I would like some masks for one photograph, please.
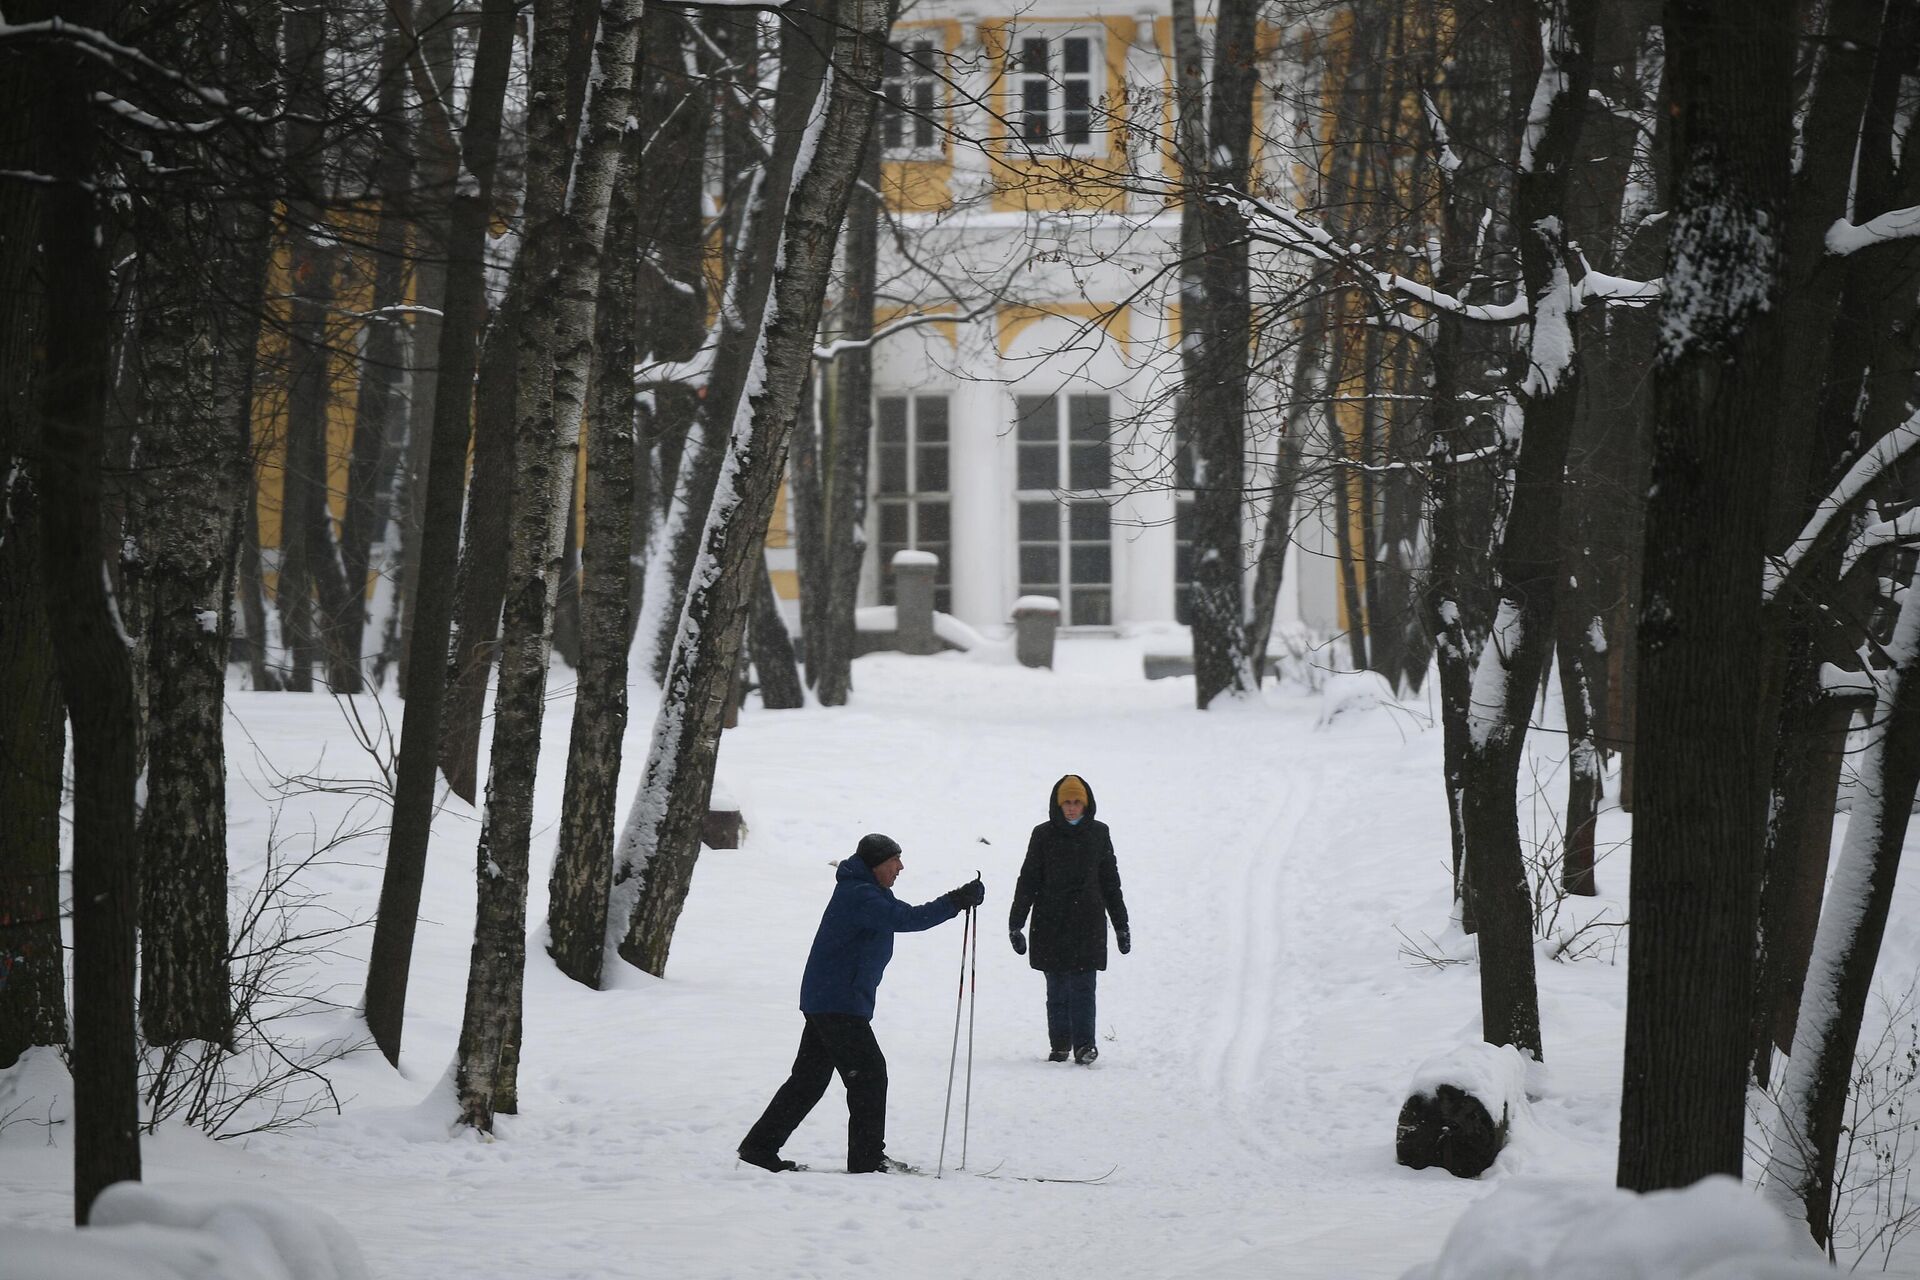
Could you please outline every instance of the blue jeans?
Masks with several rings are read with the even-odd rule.
[[[1046,971],[1046,1004],[1050,1047],[1056,1051],[1093,1045],[1095,1037],[1095,999],[1097,971],[1073,972]]]

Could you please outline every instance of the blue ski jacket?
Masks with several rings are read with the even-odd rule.
[[[856,855],[839,863],[835,889],[818,926],[803,974],[799,1007],[804,1014],[849,1014],[868,1019],[873,1016],[877,988],[893,953],[895,933],[928,930],[954,917],[960,910],[944,895],[917,907],[902,902],[877,882],[871,869]]]

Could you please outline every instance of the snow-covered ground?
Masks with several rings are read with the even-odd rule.
[[[1137,642],[1067,639],[1052,673],[946,655],[860,659],[853,707],[748,714],[723,740],[720,774],[751,828],[743,849],[703,853],[664,981],[621,967],[617,989],[593,994],[557,975],[538,948],[572,705],[565,669],[557,667],[541,770],[520,1105],[491,1142],[454,1128],[445,1080],[460,1020],[473,911],[474,812],[453,800],[436,824],[399,1073],[368,1051],[329,1068],[344,1109],[304,1127],[220,1143],[173,1125],[145,1144],[147,1179],[280,1193],[343,1222],[378,1277],[991,1277],[1396,1277],[1433,1257],[1461,1212],[1517,1173],[1606,1187],[1613,1181],[1625,981],[1623,938],[1602,923],[1624,918],[1625,854],[1600,862],[1601,897],[1564,908],[1558,927],[1584,959],[1539,964],[1547,1065],[1527,1082],[1535,1098],[1495,1170],[1475,1182],[1393,1163],[1394,1118],[1423,1059],[1478,1038],[1478,992],[1468,944],[1448,928],[1448,853],[1436,731],[1415,712],[1355,700],[1336,717],[1298,686],[1268,691],[1258,706],[1197,715],[1189,679],[1144,681]],[[958,1086],[946,1160],[995,1177],[844,1177],[845,1111],[837,1083],[785,1150],[818,1172],[776,1176],[736,1163],[732,1151],[782,1078],[799,1040],[798,975],[837,861],[874,829],[905,846],[899,897],[916,902],[985,875],[969,1129],[961,1139]],[[1091,1068],[1046,1063],[1041,978],[1008,948],[1003,923],[1014,876],[1053,779],[1070,770],[1089,778],[1113,836],[1133,923],[1133,954],[1113,957],[1099,987],[1100,1060]],[[336,790],[277,796],[270,780],[288,774],[367,779],[376,773],[332,699],[234,692],[230,765],[237,889],[255,881],[270,827],[295,852],[332,832],[357,800]],[[890,1062],[889,1153],[933,1170],[941,1143],[962,933],[958,922],[901,939],[880,994],[875,1030]],[[67,1129],[31,1122],[60,1112],[57,1071],[0,1073],[0,1225],[62,1227],[71,1213]],[[384,840],[368,835],[307,870],[302,885],[351,917],[372,915]],[[369,933],[341,939],[322,971],[349,1005],[358,997]],[[627,742],[629,766],[644,753],[652,709],[639,704]],[[355,1032],[345,1012],[305,1023],[308,1040]],[[1910,973],[1916,942],[1904,910],[1889,945]],[[1627,819],[1613,811],[1602,819],[1602,850],[1625,839]],[[1008,1178],[1108,1174],[1090,1186]],[[1522,830],[1555,831],[1544,808]]]

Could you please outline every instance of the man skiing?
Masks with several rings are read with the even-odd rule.
[[[903,867],[902,848],[888,836],[873,832],[861,838],[854,854],[839,864],[834,892],[820,920],[802,977],[800,1006],[806,1022],[790,1074],[738,1148],[739,1159],[776,1173],[800,1168],[779,1155],[780,1148],[823,1095],[834,1071],[838,1070],[848,1094],[848,1173],[911,1172],[909,1167],[889,1159],[884,1152],[887,1065],[871,1028],[876,992],[893,952],[894,933],[927,930],[984,901],[984,886],[979,878],[922,905],[908,906],[890,892]]]

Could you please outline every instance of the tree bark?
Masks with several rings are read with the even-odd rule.
[[[550,311],[530,305],[526,324],[549,335],[523,334],[522,355],[535,347],[551,354],[551,373],[521,363],[514,451],[515,475],[509,510],[511,537],[486,808],[477,851],[479,903],[456,1075],[461,1122],[490,1132],[496,1110],[509,1109],[515,1095],[525,955],[525,917],[533,802],[552,635],[553,610],[588,380],[610,202],[630,113],[641,15],[640,0],[603,0],[593,55],[595,74],[575,165],[558,138],[538,127],[540,94],[550,91],[537,36],[532,77],[536,110],[528,159],[528,235],[558,236]],[[551,198],[559,217],[548,223],[537,216]]]
[[[1887,652],[1894,666],[1875,675],[1879,690],[1870,722],[1878,730],[1860,765],[1861,785],[1820,922],[1767,1167],[1768,1197],[1793,1217],[1804,1218],[1817,1244],[1828,1245],[1836,1155],[1854,1071],[1854,1055],[1887,922],[1920,770],[1920,591],[1910,582]]]
[[[750,619],[746,628],[753,667],[757,675],[762,708],[768,710],[799,709],[805,705],[805,697],[791,639],[779,610],[770,571],[762,559],[758,583],[754,584]]]
[[[112,331],[97,170],[98,138],[93,119],[97,63],[75,53],[51,52],[39,64],[45,171],[54,179],[40,195],[39,243],[47,295],[38,402],[41,431],[38,472],[44,581],[63,585],[48,594],[48,619],[73,738],[74,1019],[70,1061],[74,1092],[75,1221],[85,1224],[97,1193],[115,1181],[140,1178],[134,1014],[134,937],[136,913],[134,704],[128,643],[117,622],[102,545],[102,459]],[[83,27],[113,31],[117,26],[111,4],[77,0],[55,6],[57,16]]]
[[[1248,650],[1244,539],[1246,417],[1251,311],[1246,230],[1237,205],[1207,198],[1208,190],[1246,190],[1250,174],[1254,91],[1258,81],[1257,29],[1260,6],[1252,0],[1220,0],[1214,30],[1214,56],[1207,76],[1192,0],[1173,0],[1173,25],[1177,67],[1179,160],[1182,168],[1181,247],[1185,265],[1180,277],[1184,435],[1193,442],[1196,464],[1193,516],[1192,626],[1197,708],[1205,711],[1220,694],[1242,699],[1259,688]]]
[[[1760,585],[1780,357],[1781,242],[1790,173],[1793,7],[1789,0],[1668,0],[1664,13],[1674,195],[1668,279],[1689,284],[1664,307],[1654,374],[1656,413],[1639,638],[1641,664],[1636,723],[1639,743],[1619,1184],[1637,1191],[1686,1185],[1710,1173],[1741,1175],[1766,754],[1755,693],[1765,682]]]
[[[635,348],[636,286],[640,263],[640,215],[636,183],[643,146],[657,120],[644,116],[624,140],[616,191],[622,194],[611,207],[597,309],[593,402],[587,416],[586,539],[582,555],[581,650],[560,829],[549,885],[548,951],[563,973],[592,989],[600,986],[608,896],[611,880],[617,787],[628,715],[627,690],[634,510],[631,494],[636,475]],[[648,58],[657,57],[661,21],[643,19],[642,41]]]
[[[825,468],[821,497],[823,554],[809,558],[824,561],[825,576],[812,587],[803,575],[802,591],[819,590],[825,596],[819,611],[820,634],[809,636],[809,661],[818,700],[824,706],[844,706],[851,692],[856,633],[855,618],[860,574],[866,558],[868,466],[872,448],[873,410],[873,310],[877,287],[879,226],[884,210],[880,194],[882,148],[877,138],[869,141],[862,179],[849,200],[844,252],[845,294],[842,300],[841,337],[865,344],[842,352],[834,359],[830,417],[831,437],[823,443]]]
[[[419,554],[420,568],[408,641],[413,671],[436,676],[414,682],[406,700],[397,765],[392,826],[369,965],[364,1009],[371,1034],[389,1061],[398,1064],[411,957],[430,833],[445,681],[443,673],[451,605],[451,585],[458,548],[458,522],[468,442],[477,341],[484,304],[484,253],[507,78],[510,67],[515,7],[512,0],[485,0],[464,133],[466,184],[444,166],[451,156],[440,152],[429,186],[448,191],[451,204],[447,238],[448,276],[438,355],[439,387],[436,393]]]
[[[698,858],[699,832],[710,794],[722,712],[794,416],[812,363],[812,346],[838,236],[874,119],[893,7],[890,0],[841,0],[836,17],[824,117],[809,131],[815,142],[784,219],[781,264],[772,304],[753,343],[754,366],[763,371],[756,392],[743,399],[728,446],[729,465],[708,517],[641,786],[621,841],[615,901],[632,909],[613,916],[624,923],[621,956],[652,974],[663,973],[673,932]]]

